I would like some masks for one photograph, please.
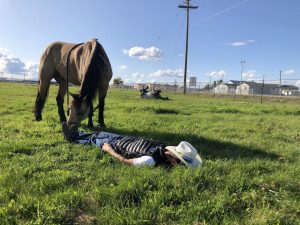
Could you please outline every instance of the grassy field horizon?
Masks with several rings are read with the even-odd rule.
[[[169,170],[162,168],[137,168],[124,165],[94,147],[69,144],[62,137],[55,98],[58,86],[51,86],[48,99],[43,112],[43,120],[39,122],[34,121],[33,110],[37,89],[35,85],[0,83],[0,224],[198,224],[300,224],[300,154],[300,98],[264,97],[261,105],[259,97],[243,96],[234,96],[186,95],[175,93],[161,93],[172,100],[166,101],[140,99],[138,90],[109,89],[105,111],[106,131],[158,141],[173,145],[185,140],[191,143],[198,149],[203,161],[203,166],[199,169],[180,167]],[[87,121],[83,121],[81,129],[92,132],[86,128]]]

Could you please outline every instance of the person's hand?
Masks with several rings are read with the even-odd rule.
[[[112,156],[114,157],[123,163],[127,164],[128,165],[133,165],[133,159],[127,159],[125,158],[121,155],[116,152],[110,144],[105,143],[102,147],[102,150],[108,153]]]

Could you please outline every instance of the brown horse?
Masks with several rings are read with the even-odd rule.
[[[104,109],[105,99],[111,78],[112,78],[112,70],[110,62],[103,48],[95,38],[87,43],[77,44],[58,42],[54,42],[47,47],[41,57],[39,69],[39,86],[35,104],[35,119],[38,121],[42,120],[42,112],[49,87],[50,81],[54,78],[59,85],[58,94],[56,98],[58,109],[58,113],[60,118],[60,122],[65,122],[66,118],[63,106],[64,97],[68,90],[68,84],[69,82],[75,85],[80,85],[80,90],[78,94],[72,94],[73,100],[69,106],[70,116],[68,120],[69,124],[79,123],[87,117],[89,117],[88,126],[93,128],[93,123],[92,119],[93,113],[93,100],[98,92],[99,102],[98,124],[101,126],[105,126],[103,113]]]

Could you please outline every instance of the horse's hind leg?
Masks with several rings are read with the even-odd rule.
[[[60,122],[66,122],[66,118],[63,106],[64,101],[64,97],[66,93],[67,89],[67,85],[65,80],[58,74],[55,74],[54,78],[59,84],[58,94],[57,95],[56,100],[58,108],[58,113],[60,118]]]

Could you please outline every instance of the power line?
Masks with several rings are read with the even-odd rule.
[[[210,16],[209,16],[202,20],[197,22],[194,24],[193,25],[203,22],[205,22],[224,13],[233,9],[249,1],[250,0],[245,0],[243,1],[238,3],[222,10]]]
[[[184,24],[184,20],[183,20],[181,25],[180,28],[179,32],[178,33],[174,47],[171,58],[170,63],[170,65],[172,65],[175,53],[176,53],[177,48],[181,32],[182,32],[182,29]]]
[[[161,38],[164,34],[169,28],[179,14],[179,9],[176,14],[171,20],[160,34],[158,37],[158,39],[162,39]]]
[[[155,34],[152,41],[153,45],[152,43],[153,46],[157,46],[158,42],[161,41],[162,36],[164,35],[174,21],[177,17],[179,14],[180,10],[178,9],[175,15],[174,15],[170,21],[160,33],[157,37]],[[134,62],[132,67],[131,68],[132,71],[135,71],[138,65],[140,65],[140,62],[138,60],[134,60],[136,61]]]
[[[274,17],[270,18],[271,17],[267,16],[265,10],[270,9],[270,7],[272,7],[270,3],[266,2],[261,2],[266,4],[265,6],[261,5],[259,9],[254,8],[256,9],[254,10],[250,8],[252,7],[246,7],[242,9],[244,10],[238,10],[238,7],[231,8],[230,10],[225,10],[228,9],[228,4],[225,3],[228,1],[209,1],[204,5],[203,3],[203,7],[207,10],[212,9],[218,11],[217,13],[214,13],[206,18],[202,19],[205,21],[207,18],[219,13],[223,11],[228,15],[230,15],[234,17],[234,18],[238,18],[238,21],[244,19],[248,21],[254,21],[258,22],[258,25],[262,26],[262,22],[267,22],[267,24],[263,24],[263,25],[277,27],[286,26],[287,24],[294,27],[299,25],[299,21],[296,21],[291,13],[289,17],[278,17],[276,11],[272,11]],[[294,8],[294,11],[296,11],[296,8]],[[199,21],[197,22],[201,22],[203,21]],[[232,7],[231,5],[229,8]],[[238,3],[239,4],[243,2]],[[192,25],[194,21],[193,20]],[[290,4],[285,4],[288,5]],[[221,9],[224,8],[226,9]]]
[[[237,38],[242,39],[250,39],[248,38],[244,38],[246,37],[240,34],[228,33],[226,33],[217,31],[205,28],[201,28],[197,26],[191,25],[190,24],[190,28],[195,29],[201,30],[207,33],[210,33],[224,36]],[[255,42],[262,42],[266,44],[270,44],[271,42],[268,40],[253,38],[251,38],[255,40]],[[277,45],[288,46],[292,43],[290,42],[285,42],[279,41],[281,42],[276,41],[276,43]]]

